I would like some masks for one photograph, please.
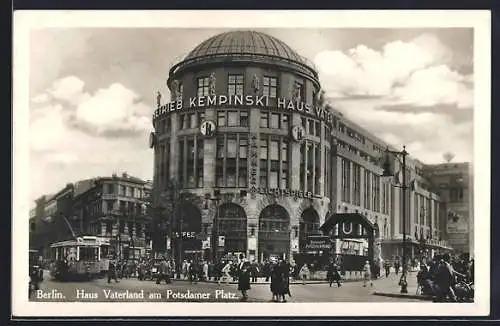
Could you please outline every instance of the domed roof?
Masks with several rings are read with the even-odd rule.
[[[299,54],[282,41],[265,33],[253,31],[232,31],[213,36],[200,44],[189,53],[184,60],[190,60],[201,57],[217,55],[232,54],[248,54],[269,56],[274,57],[278,57],[304,64],[309,65]]]

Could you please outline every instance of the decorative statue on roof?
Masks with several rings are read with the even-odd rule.
[[[212,72],[210,76],[209,83],[209,95],[216,95],[216,77],[215,72]]]
[[[179,89],[180,85],[179,81],[175,79],[175,80],[172,81],[171,88],[171,101],[175,101],[179,99],[180,95],[180,91]]]
[[[156,99],[157,103],[157,107],[160,108],[161,106],[161,100],[162,96],[160,92],[158,90],[157,93],[157,97]]]
[[[257,75],[253,75],[252,84],[253,89],[255,94],[259,94],[258,93],[260,89],[260,83],[259,79]]]

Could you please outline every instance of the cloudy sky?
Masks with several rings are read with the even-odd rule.
[[[165,82],[171,65],[205,39],[229,29],[194,29],[150,28],[134,29],[114,28],[80,28],[62,29],[53,28],[32,30],[30,37],[30,139],[31,199],[56,191],[67,183],[84,178],[124,172],[147,179],[152,179],[153,153],[148,146],[148,135],[152,128],[151,119],[157,90],[169,97]],[[406,144],[411,155],[426,163],[440,163],[444,152],[449,151],[455,154],[454,161],[472,161],[473,91],[473,29],[445,29],[258,29],[282,40],[316,64],[322,84],[333,106],[357,123],[393,145]]]

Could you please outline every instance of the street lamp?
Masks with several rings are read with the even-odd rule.
[[[386,151],[386,159],[383,165],[383,172],[382,177],[394,177],[393,171],[391,171],[391,165],[390,161],[389,154],[393,154],[397,158],[402,157],[402,185],[400,186],[392,184],[395,187],[401,188],[403,197],[402,199],[403,221],[402,257],[402,269],[403,267],[402,275],[400,279],[399,284],[401,287],[400,293],[408,293],[406,276],[407,272],[406,257],[406,219],[407,215],[406,206],[406,192],[407,188],[406,181],[406,158],[408,154],[406,150],[406,146],[403,146],[403,151],[392,151],[387,148]]]

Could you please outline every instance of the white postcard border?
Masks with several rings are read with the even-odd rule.
[[[491,48],[490,11],[208,11],[18,11],[14,13],[13,36],[13,64],[14,70],[13,147],[12,286],[12,312],[14,316],[121,316],[165,316],[332,316],[458,316],[488,315],[490,306],[490,148]],[[28,270],[28,224],[30,204],[29,195],[29,68],[29,30],[36,28],[65,27],[183,27],[187,28],[204,27],[220,28],[229,27],[261,28],[265,27],[302,28],[319,26],[326,28],[361,28],[365,27],[408,28],[474,27],[474,189],[474,240],[476,271],[476,303],[447,304],[429,303],[289,303],[285,304],[257,303],[79,303],[29,302],[27,296]]]

